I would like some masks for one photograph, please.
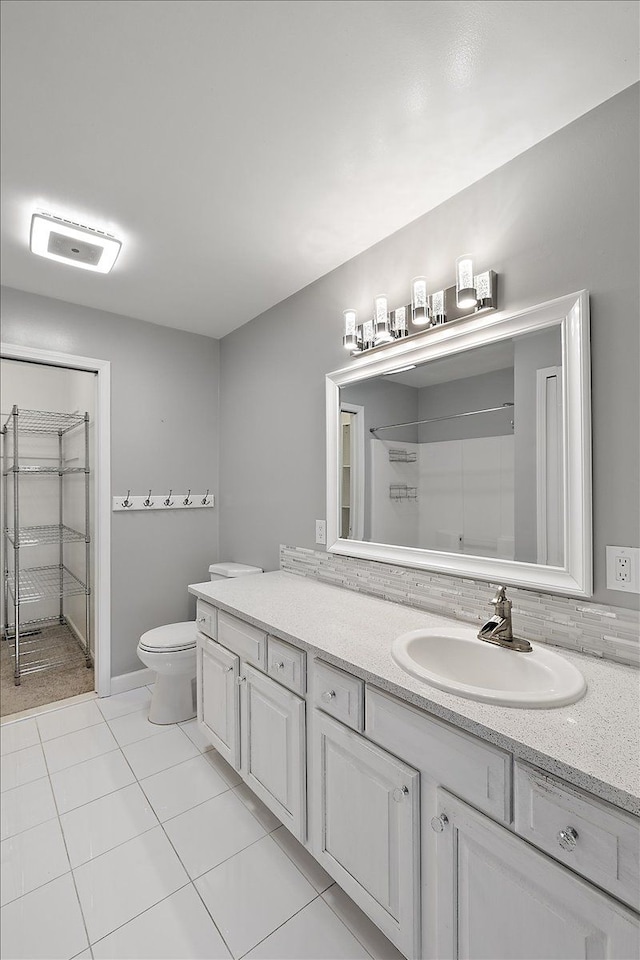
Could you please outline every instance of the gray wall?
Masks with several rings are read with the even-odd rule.
[[[208,487],[217,492],[218,458],[218,386],[219,344],[216,340],[3,287],[2,291],[3,341],[111,361],[112,494],[145,493],[150,486],[156,494],[169,489],[203,491]],[[140,512],[112,514],[112,676],[142,668],[135,652],[140,634],[153,626],[194,618],[194,608],[186,589],[188,583],[208,579],[208,565],[217,559],[218,509],[194,511],[170,511],[156,516]]]
[[[587,287],[591,291],[594,474],[595,600],[640,607],[640,597],[605,589],[605,544],[639,545],[639,511],[638,360],[639,356],[638,237],[639,98],[637,84],[608,101],[432,211],[221,340],[221,556],[276,569],[279,543],[314,547],[314,519],[325,517],[324,374],[347,363],[341,343],[342,312],[347,304],[368,312],[375,294],[386,289],[392,307],[407,300],[411,277],[427,273],[435,289],[452,282],[454,260],[463,250],[477,251],[478,264],[499,271],[501,307],[516,310]]]
[[[514,400],[514,370],[510,367],[475,376],[425,387],[419,390],[419,419],[426,419],[449,416],[467,411],[493,408]],[[505,412],[499,411],[492,413],[420,425],[418,438],[420,443],[512,435],[513,408],[507,408]]]

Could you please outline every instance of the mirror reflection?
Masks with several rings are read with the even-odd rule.
[[[562,345],[560,326],[556,324],[537,332],[487,345],[353,384],[340,389],[340,536],[344,538],[558,566],[564,565]]]

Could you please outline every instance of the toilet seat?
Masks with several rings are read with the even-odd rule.
[[[194,621],[168,624],[147,631],[140,637],[139,648],[150,653],[172,653],[194,649],[196,645],[196,625]]]

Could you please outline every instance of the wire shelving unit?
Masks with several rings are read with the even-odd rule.
[[[48,411],[26,410],[14,406],[2,429],[3,445],[2,467],[4,527],[4,563],[3,606],[5,639],[12,644],[15,684],[20,684],[22,675],[47,669],[75,660],[63,643],[68,623],[65,613],[65,598],[85,595],[85,640],[80,643],[87,667],[93,666],[90,648],[91,625],[90,610],[90,511],[89,416]],[[21,483],[37,475],[58,476],[58,523],[21,525]],[[77,530],[64,523],[64,478],[71,474],[84,474],[84,531]],[[21,463],[22,440],[34,434],[57,439],[57,465]],[[64,447],[67,434],[82,427],[84,433],[84,464],[80,466],[65,466]],[[21,559],[22,550],[34,547],[58,545],[58,563],[41,566],[24,566]],[[64,545],[72,542],[84,542],[84,579],[77,576],[65,563]],[[58,601],[58,616],[23,619],[22,607],[40,601]],[[58,628],[45,633],[43,627],[51,625]],[[13,623],[9,617],[9,607],[13,607]],[[13,501],[9,508],[9,493]]]

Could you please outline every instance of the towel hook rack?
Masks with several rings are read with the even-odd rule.
[[[189,499],[191,491],[190,488],[189,489],[186,496],[183,501],[183,506],[187,506],[191,505],[193,501]]]
[[[147,498],[143,501],[143,505],[146,507],[151,507],[154,505],[154,501],[151,500],[151,487],[148,492],[148,494]]]
[[[170,488],[169,493],[167,497],[163,502],[165,506],[170,507],[168,506],[172,506],[174,501],[171,500],[172,488]]]
[[[130,499],[130,490],[129,488],[126,498],[122,501],[122,506],[126,508],[132,507],[133,503]]]

